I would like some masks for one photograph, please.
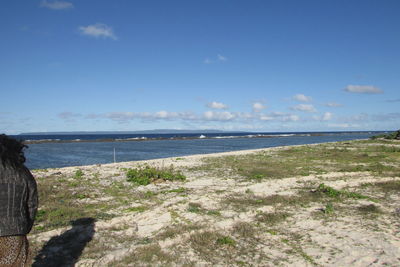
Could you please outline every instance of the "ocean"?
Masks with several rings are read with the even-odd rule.
[[[381,132],[320,132],[278,133],[225,133],[216,133],[192,134],[188,133],[180,134],[85,134],[75,135],[71,134],[61,135],[17,135],[13,137],[21,140],[25,140],[29,147],[25,152],[27,168],[32,169],[57,168],[61,167],[111,163],[114,162],[114,154],[116,162],[133,161],[201,154],[283,146],[320,143],[361,139],[366,139]]]

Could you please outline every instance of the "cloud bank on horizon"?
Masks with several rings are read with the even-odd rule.
[[[304,1],[270,2],[192,1],[147,2],[98,0],[95,6],[90,1],[38,0],[25,3],[10,0],[0,12],[3,27],[0,64],[2,99],[7,99],[0,108],[0,132],[15,134],[21,132],[62,131],[143,130],[160,128],[181,129],[207,129],[265,131],[393,130],[400,128],[398,65],[400,58],[400,37],[397,33],[400,18],[396,12],[400,7],[399,1],[355,1],[321,3],[309,0]],[[375,17],[373,22],[365,18]]]

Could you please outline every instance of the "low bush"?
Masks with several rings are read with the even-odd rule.
[[[148,165],[146,165],[136,168],[131,168],[127,170],[126,174],[127,180],[136,184],[141,185],[147,185],[157,180],[168,181],[172,181],[177,180],[184,181],[186,178],[181,172],[174,169],[172,165],[168,168],[160,168],[152,167]]]
[[[399,140],[400,138],[400,130],[392,132],[391,133],[383,134],[382,134],[370,137],[370,139],[386,139],[391,140],[395,139]]]
[[[368,199],[372,201],[376,201],[375,200],[369,197],[355,192],[351,192],[344,190],[338,190],[326,185],[322,183],[322,184],[319,185],[316,191],[317,192],[322,193],[328,196],[333,198],[344,197],[356,199]]]

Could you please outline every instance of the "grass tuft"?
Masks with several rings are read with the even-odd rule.
[[[260,213],[256,215],[256,220],[257,222],[264,223],[268,225],[274,225],[281,222],[285,221],[290,215],[289,213],[283,212],[274,212],[272,213]]]

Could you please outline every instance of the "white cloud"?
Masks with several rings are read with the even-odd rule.
[[[332,119],[333,117],[333,113],[329,112],[325,112],[324,114],[320,116],[318,115],[313,116],[312,118],[317,121],[328,121]]]
[[[371,85],[348,85],[344,90],[348,92],[354,93],[369,94],[382,94],[383,92],[384,91],[379,88]]]
[[[81,114],[77,113],[70,112],[66,111],[67,112],[62,112],[56,115],[60,118],[65,121],[71,122],[75,121],[75,119],[82,116]]]
[[[254,104],[253,102],[252,108],[253,106],[253,111],[256,112],[260,112],[267,107],[262,103],[260,102],[255,102]]]
[[[227,58],[226,57],[219,54],[217,56],[218,61],[223,61],[221,62],[227,61]]]
[[[70,9],[74,7],[74,6],[72,3],[64,1],[57,1],[49,2],[45,0],[43,0],[42,2],[41,0],[40,6],[43,7],[55,10],[59,10]]]
[[[232,113],[227,111],[223,112],[206,111],[203,115],[204,119],[208,120],[223,121],[228,121],[233,119],[237,116],[236,115]]]
[[[255,118],[254,114],[247,112],[238,112],[240,113],[236,113],[236,116],[241,119],[248,120],[253,119]]]
[[[400,98],[398,99],[392,99],[385,101],[391,103],[400,102]]]
[[[171,119],[179,117],[179,114],[175,112],[159,111],[158,113],[157,111],[154,115],[155,118],[164,119]]]
[[[325,121],[331,120],[333,116],[333,113],[329,112],[325,112],[322,117],[322,120]]]
[[[204,61],[205,64],[210,64],[213,62],[208,58],[207,57]]]
[[[135,118],[135,113],[131,112],[112,112],[104,115],[104,117],[121,123],[126,122]],[[101,115],[97,117],[102,117]]]
[[[259,119],[264,121],[268,120],[281,121],[288,122],[292,121],[292,122],[301,120],[299,119],[301,118],[297,115],[288,113],[278,112],[272,112],[268,114],[260,114],[258,118]]]
[[[96,23],[96,24],[86,26],[80,26],[79,29],[81,33],[81,34],[97,38],[109,38],[115,40],[117,39],[116,35],[114,34],[113,29],[105,24],[100,23]]]
[[[301,118],[297,115],[291,114],[293,115],[289,115],[283,118],[283,121],[299,121],[300,119]]]
[[[214,102],[216,101],[212,102],[211,102],[207,104],[207,107],[215,109],[227,109],[228,107],[227,105],[220,102]]]
[[[338,103],[332,102],[324,104],[329,107],[340,107],[344,105]]]
[[[328,124],[329,127],[338,128],[352,128],[359,127],[359,125],[357,124],[341,123],[337,123],[339,124]]]
[[[219,54],[215,57],[217,58],[211,58],[211,59],[208,57],[203,61],[205,65],[206,64],[218,63],[223,63],[229,60],[228,59],[228,58],[220,54]]]
[[[312,97],[306,96],[303,94],[297,94],[293,96],[293,99],[297,101],[304,102],[308,102],[312,101]]]
[[[267,121],[274,120],[274,117],[267,115],[264,114],[260,116],[259,119],[263,121]]]
[[[297,105],[293,107],[290,108],[293,110],[307,112],[316,112],[316,110],[314,106],[310,104],[301,104]]]
[[[342,117],[338,119],[342,122],[349,123],[360,122],[364,123],[365,122],[381,122],[396,121],[400,121],[400,113],[396,111],[396,113],[373,114],[369,114],[363,113],[347,117]]]
[[[209,111],[199,114],[191,112],[179,112],[160,111],[156,112],[112,112],[100,114],[91,114],[84,117],[87,119],[108,119],[120,123],[127,123],[134,120],[141,120],[145,122],[160,121],[168,121],[179,120],[185,122],[192,122],[205,124],[211,122],[223,122],[224,124],[229,122],[237,124],[237,123],[248,124],[265,121],[295,122],[300,120],[299,116],[294,114],[278,112],[273,112],[266,114],[262,113],[240,112],[218,111]],[[73,114],[66,113],[64,116],[73,116]]]

